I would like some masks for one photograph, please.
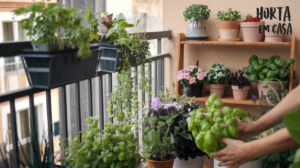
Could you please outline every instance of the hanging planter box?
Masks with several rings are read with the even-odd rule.
[[[99,45],[90,45],[90,49],[92,53],[92,55],[86,59],[82,59],[77,57],[77,53],[78,49],[65,50],[53,51],[35,51],[31,49],[23,50],[22,49],[19,55],[22,57],[22,60],[27,77],[29,83],[31,87],[42,88],[48,89],[57,87],[64,84],[67,84],[93,77],[97,74],[100,57]]]
[[[112,73],[121,71],[124,61],[122,60],[123,58],[123,53],[117,51],[122,49],[120,45],[116,45],[105,43],[100,43],[100,57],[101,71],[112,72]],[[129,61],[131,66],[135,66],[139,65],[137,61],[136,60],[136,55],[130,53],[132,52],[127,47],[127,53],[129,53]],[[148,47],[149,43],[145,43],[145,47]],[[142,57],[139,57],[144,59],[147,56],[143,55]]]

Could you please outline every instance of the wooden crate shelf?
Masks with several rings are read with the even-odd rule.
[[[187,44],[204,45],[231,45],[248,46],[291,46],[291,42],[242,42],[244,41],[236,42],[227,42],[211,41],[181,41],[180,44]]]
[[[234,100],[234,98],[232,97],[226,97],[219,99],[222,100],[224,104],[234,104],[249,105],[254,105],[251,99],[243,100]],[[206,102],[208,98],[209,97],[197,97],[193,99],[196,101],[199,102]],[[256,104],[259,104],[259,99],[257,99],[256,102]]]

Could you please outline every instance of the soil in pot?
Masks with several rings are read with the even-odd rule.
[[[240,41],[239,36],[240,25],[240,21],[218,21],[219,31],[220,35],[219,37],[219,41],[226,42],[236,41]]]
[[[187,96],[190,97],[195,97],[193,96],[197,97],[201,97],[202,95],[202,93],[203,83],[198,83],[196,84],[184,84],[184,87],[187,88]]]
[[[234,86],[232,85],[231,87],[233,91],[233,96],[235,100],[246,100],[248,96],[248,93],[250,89],[250,86],[245,86],[241,89],[238,88],[238,86]]]
[[[202,168],[204,163],[204,157],[202,156],[197,156],[197,157],[193,159],[189,157],[187,161],[186,161],[183,159],[181,159],[181,160],[177,157],[174,162],[173,168]]]
[[[148,168],[171,168],[173,167],[174,161],[176,158],[175,156],[174,158],[166,161],[157,161],[145,159],[147,160]]]
[[[217,93],[217,98],[223,98],[225,89],[225,84],[210,84],[209,86],[210,90],[210,94]]]
[[[265,81],[257,80],[257,86],[259,98],[261,98],[262,93],[264,95],[266,95],[269,90],[271,90],[271,88],[272,87],[276,90],[276,88],[281,84],[277,81]],[[285,89],[289,88],[288,87],[288,81],[282,81],[282,83]],[[262,88],[263,83],[267,83],[267,85],[271,86],[271,87],[266,88]],[[270,102],[268,98],[266,96],[266,99],[268,103],[269,105],[270,103]]]
[[[242,22],[240,23],[244,40],[244,42],[261,42],[263,39],[263,28],[264,24],[266,24],[262,21],[260,22]],[[261,28],[261,34],[259,28],[259,27],[263,27]]]
[[[262,159],[258,159],[256,160],[250,161],[238,167],[241,168],[262,168],[263,166],[263,161]],[[218,166],[218,163],[221,161],[217,161],[219,160],[214,159],[214,168],[227,168],[227,166]]]

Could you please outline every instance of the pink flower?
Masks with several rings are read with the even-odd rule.
[[[189,65],[189,69],[195,70],[194,69],[198,67],[196,66],[192,66],[194,65],[190,66]]]
[[[201,74],[198,72],[195,74],[198,76]]]
[[[184,79],[190,80],[191,78],[191,76],[189,74],[185,74],[184,77]]]
[[[183,73],[179,73],[177,76],[177,79],[178,81],[183,79]]]
[[[197,77],[198,80],[203,80],[205,78],[203,76],[199,75]]]
[[[182,72],[186,72],[185,73],[190,71],[186,68],[182,70],[184,71]]]
[[[204,77],[208,76],[207,75],[207,73],[205,72],[201,72],[200,75]]]
[[[189,84],[194,84],[196,80],[196,78],[195,77],[191,77],[189,81]]]
[[[188,68],[188,72],[192,72],[193,70],[194,69]]]
[[[192,119],[190,118],[191,117],[187,118],[187,122],[188,122]]]
[[[198,68],[198,72],[203,72],[204,70],[202,68]]]

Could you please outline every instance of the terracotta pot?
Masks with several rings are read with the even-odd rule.
[[[263,166],[263,161],[262,159],[258,159],[256,160],[250,161],[238,167],[241,168],[262,168]],[[226,168],[229,166],[218,166],[218,163],[221,162],[215,159],[214,160],[214,168]]]
[[[174,163],[174,161],[176,158],[175,156],[173,159],[166,161],[157,161],[145,159],[147,160],[148,168],[172,168]]]
[[[217,98],[223,98],[225,89],[225,84],[210,84],[209,86],[210,90],[210,94],[217,93]]]
[[[233,85],[231,86],[233,91],[233,96],[235,100],[246,100],[248,96],[248,93],[250,89],[250,86],[245,86],[241,89],[238,88],[238,86],[233,86]]]
[[[268,91],[272,89],[273,88],[267,87],[269,88],[262,88],[263,83],[267,83],[267,85],[269,85],[275,89],[279,86],[280,83],[277,81],[265,81],[257,80],[257,86],[259,98],[261,98],[262,93],[264,95],[266,95]],[[288,81],[282,81],[282,83],[285,89],[289,88],[288,87]],[[266,97],[267,102],[270,104],[270,102],[268,98]]]
[[[267,31],[265,31],[265,42],[282,42],[283,36],[282,34],[273,33],[272,30],[271,25],[270,28],[269,32]]]
[[[263,39],[263,35],[264,29],[263,25],[266,24],[262,21],[260,22],[242,22],[240,23],[244,40],[244,42],[261,42]],[[259,27],[263,27],[261,29],[261,33],[259,33]]]
[[[240,41],[239,36],[240,25],[240,21],[218,21],[220,37],[219,36],[219,41],[227,42],[234,41]]]
[[[176,158],[174,163],[173,168],[202,168],[204,163],[204,159],[203,155],[202,157],[200,156],[195,157],[197,158],[191,159],[190,156],[186,162],[184,159],[181,159],[181,161],[178,157]]]

